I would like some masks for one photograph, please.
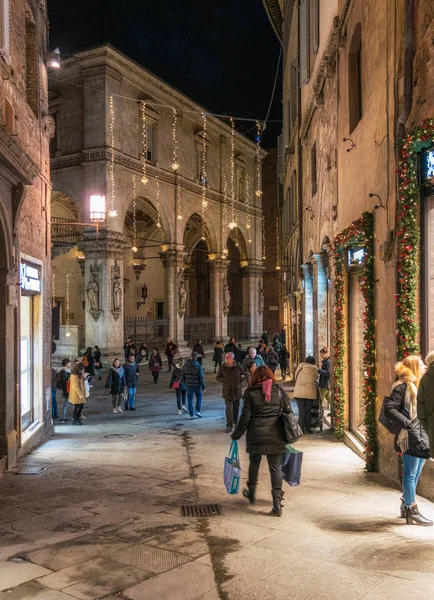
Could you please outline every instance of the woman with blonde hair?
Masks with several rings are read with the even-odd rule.
[[[403,467],[403,495],[401,499],[401,517],[406,518],[407,524],[414,524],[424,526],[432,526],[433,522],[420,514],[416,502],[416,492],[418,481],[426,460],[429,456],[429,443],[427,435],[417,416],[417,389],[425,370],[425,366],[420,356],[414,355],[405,358],[400,362],[396,363],[394,369],[398,379],[393,385],[391,393],[385,404],[385,412],[390,421],[401,428],[395,436],[395,450],[402,455]]]
[[[82,410],[86,401],[85,382],[84,383],[85,375],[85,366],[81,363],[76,363],[71,373],[70,380],[70,384],[69,403],[74,406],[73,413],[73,418],[72,425],[82,425]]]

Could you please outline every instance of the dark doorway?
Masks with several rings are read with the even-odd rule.
[[[205,240],[200,240],[192,252],[192,257],[190,275],[190,316],[194,317],[205,316],[210,316],[210,271],[208,261],[208,248]]]
[[[241,316],[243,313],[243,301],[242,278],[240,267],[241,267],[241,255],[236,243],[229,237],[227,245],[229,264],[228,273],[227,277],[229,290],[231,296],[231,300],[229,314],[235,316]]]

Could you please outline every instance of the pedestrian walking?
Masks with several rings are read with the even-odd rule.
[[[161,356],[157,348],[154,348],[149,361],[149,369],[152,374],[154,383],[156,384],[158,383],[159,373],[162,369],[162,361]]]
[[[268,333],[265,329],[261,337],[261,341],[268,347],[269,342],[269,338]]]
[[[231,352],[235,354],[237,348],[236,346],[234,337],[231,337],[228,343],[225,345],[224,350],[225,354],[229,352]]]
[[[124,370],[126,384],[128,391],[128,396],[124,404],[124,410],[130,410],[135,411],[135,401],[139,374],[140,374],[137,362],[136,362],[134,354],[129,354],[128,359],[123,368]]]
[[[295,372],[295,384],[293,396],[297,403],[299,414],[299,423],[304,433],[312,433],[311,428],[311,416],[313,405],[317,398],[318,389],[317,384],[318,370],[315,364],[315,358],[309,355],[297,368]]]
[[[284,329],[282,329],[280,333],[280,338],[282,345],[286,345],[286,334]]]
[[[270,369],[264,366],[256,369],[253,374],[251,386],[245,391],[242,413],[237,427],[232,434],[232,439],[237,440],[246,432],[246,450],[250,457],[247,487],[244,494],[249,500],[251,504],[255,504],[255,495],[258,476],[262,456],[267,456],[272,489],[273,506],[270,515],[280,517],[282,513],[281,503],[283,494],[282,485],[282,456],[285,451],[286,441],[281,412],[290,413],[289,399],[285,392],[279,388]]]
[[[56,369],[52,368],[52,381],[51,385],[52,397],[52,408],[51,406],[52,419],[57,419],[58,417],[57,391],[57,373]]]
[[[94,370],[95,359],[94,359],[92,347],[88,347],[83,357],[81,362],[85,367],[85,372],[89,375],[88,380],[90,386],[92,378],[93,377],[95,376],[95,368]]]
[[[85,368],[82,363],[78,363],[73,367],[70,377],[70,382],[69,403],[74,405],[72,425],[84,425],[81,418],[84,405],[86,401],[85,390]]]
[[[425,374],[421,378],[418,389],[417,402],[417,415],[429,438],[430,455],[434,460],[434,352],[430,352],[427,356],[425,360],[427,367]]]
[[[220,366],[216,379],[218,382],[223,384],[222,395],[226,405],[226,433],[232,432],[234,426],[236,427],[238,423],[240,403],[242,396],[242,388],[247,382],[247,373],[245,368],[235,360],[234,354],[230,352],[225,354],[225,363]]]
[[[257,353],[263,360],[265,366],[267,363],[268,345],[265,344],[263,339],[260,339],[258,345],[256,349]]]
[[[175,355],[178,349],[178,346],[174,343],[170,337],[168,339],[167,337],[167,342],[165,352],[166,355],[168,360],[168,371],[170,372],[175,363],[173,363]]]
[[[279,356],[282,345],[279,334],[277,332],[274,336],[272,345],[274,350],[278,356]]]
[[[214,373],[216,373],[218,368],[222,365],[224,357],[224,349],[222,343],[219,341],[217,341],[214,347],[213,355],[212,360],[214,363]]]
[[[331,412],[331,404],[330,381],[331,368],[330,361],[330,353],[328,347],[324,347],[320,350],[321,364],[321,368],[318,369],[319,377],[319,389],[322,403],[326,402],[326,407]]]
[[[145,360],[149,360],[149,353],[148,348],[145,342],[143,342],[139,348],[138,352],[138,356],[137,359],[139,364]]]
[[[243,351],[242,345],[243,344],[239,343],[234,354],[235,355],[235,359],[237,363],[242,364],[243,361],[247,353],[244,349]]]
[[[250,370],[252,364],[254,364],[257,368],[261,366],[265,366],[264,360],[263,360],[261,356],[258,355],[256,349],[254,348],[250,348],[248,352],[248,354],[245,358],[243,362],[243,365],[245,369]]]
[[[186,362],[183,369],[183,380],[187,388],[188,408],[191,420],[197,417],[202,418],[201,410],[203,397],[203,393],[206,389],[205,381],[202,367],[198,361],[198,355],[196,352],[192,352],[191,359]],[[193,404],[194,396],[196,396],[196,405],[195,410]]]
[[[392,386],[392,390],[385,402],[385,414],[390,421],[400,428],[399,432],[395,435],[394,446],[397,453],[402,455],[403,471],[402,485],[403,491],[401,498],[401,517],[406,519],[407,524],[414,524],[422,526],[433,526],[433,521],[420,514],[416,501],[416,493],[418,482],[426,460],[430,456],[429,439],[423,426],[417,417],[418,387],[425,369],[424,365],[420,357],[416,355],[412,355],[395,364],[394,370],[398,379]],[[420,397],[422,402],[424,398],[424,387]]]
[[[175,365],[172,371],[169,387],[175,390],[176,394],[177,404],[177,415],[181,415],[183,411],[188,412],[186,405],[187,399],[187,388],[185,383],[183,380],[183,370],[184,362],[182,358],[179,358]]]
[[[289,353],[285,344],[283,344],[280,351],[279,357],[279,361],[281,372],[282,380],[285,381],[287,376],[289,360]]]
[[[136,347],[131,338],[132,337],[128,337],[123,347],[124,351],[125,361],[127,361],[130,354],[130,350],[132,349],[133,350],[135,355],[136,349]]]
[[[273,374],[274,374],[279,364],[279,360],[278,355],[273,348],[274,347],[270,345],[268,350],[267,359],[267,366],[272,370]]]
[[[102,367],[101,356],[101,352],[98,346],[96,344],[94,347],[93,359],[94,357],[94,366],[96,371],[98,375],[98,380],[102,380]]]
[[[64,399],[62,410],[62,415],[59,423],[63,423],[71,421],[67,417],[67,409],[69,405],[70,383],[71,368],[71,364],[69,359],[62,359],[62,365],[61,369],[57,375],[57,388],[62,390],[62,394]],[[83,364],[79,362],[78,364]],[[84,365],[83,368],[84,371]]]
[[[202,367],[202,361],[205,356],[204,350],[202,344],[202,342],[199,338],[196,343],[193,347],[192,351],[197,353],[198,357],[197,359],[201,367]]]
[[[112,399],[112,405],[113,413],[122,413],[123,411],[122,407],[121,407],[124,400],[124,392],[128,393],[128,391],[124,369],[121,365],[119,359],[115,359],[109,371],[107,388],[109,388]]]

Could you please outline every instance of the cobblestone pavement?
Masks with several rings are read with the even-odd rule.
[[[270,517],[270,484],[263,464],[256,506],[251,507],[242,496],[227,496],[222,481],[223,459],[229,448],[229,435],[224,433],[223,406],[211,369],[207,368],[208,389],[204,399],[203,419],[189,421],[187,416],[177,417],[173,391],[168,389],[168,373],[161,373],[161,381],[154,386],[149,373],[143,374],[146,381],[140,386],[136,412],[113,415],[102,382],[95,382],[84,427],[57,425],[56,436],[19,464],[34,473],[8,473],[0,482],[0,598],[11,600],[92,600],[99,599],[160,600],[414,600],[434,597],[434,528],[408,527],[399,517],[399,491],[378,475],[365,473],[360,459],[326,432],[305,437],[296,446],[304,452],[303,479],[300,487],[286,489],[284,516],[279,519]],[[181,504],[214,503],[222,505],[223,515],[200,519],[179,516]],[[421,510],[433,518],[434,505],[420,499]],[[248,468],[242,440],[242,467]]]

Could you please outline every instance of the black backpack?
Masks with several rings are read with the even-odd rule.
[[[402,425],[391,419],[387,415],[386,404],[390,397],[384,396],[383,401],[378,420],[389,432],[395,435],[399,434],[402,428]]]
[[[62,390],[63,386],[63,382],[62,371],[59,371],[56,376],[56,387],[58,390]]]

